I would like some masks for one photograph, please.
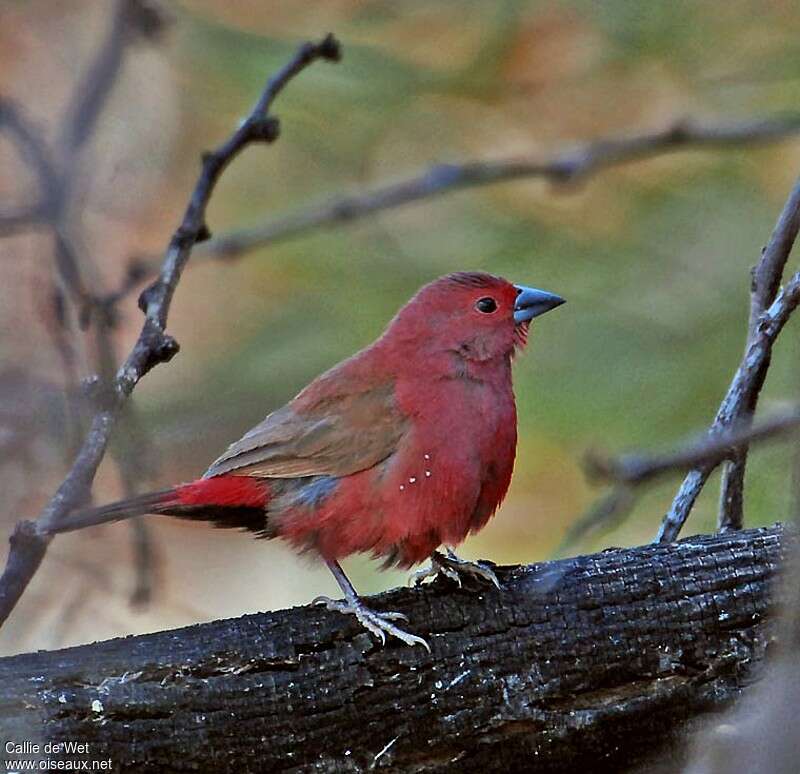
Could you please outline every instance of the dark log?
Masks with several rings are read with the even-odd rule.
[[[686,539],[676,544],[608,550],[598,554],[525,567],[497,568],[504,589],[460,590],[444,579],[423,589],[394,591],[369,600],[376,609],[404,611],[411,619],[410,630],[428,637],[433,653],[392,642],[381,648],[348,617],[309,606],[56,651],[0,659],[0,742],[89,742],[89,756],[67,755],[64,759],[112,759],[114,770],[144,772],[358,771],[381,768],[399,771],[621,771],[662,753],[677,761],[684,732],[730,702],[756,677],[773,634],[771,585],[782,558],[783,530],[777,527]]]

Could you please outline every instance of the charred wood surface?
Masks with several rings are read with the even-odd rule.
[[[392,642],[381,648],[348,617],[309,606],[61,650],[0,659],[0,738],[42,744],[70,740],[89,742],[92,758],[111,758],[116,771],[161,772],[366,771],[623,771],[660,751],[679,756],[681,734],[735,698],[758,674],[773,632],[771,587],[782,557],[783,530],[776,527],[690,538],[675,544],[608,550],[595,555],[528,566],[496,568],[504,589],[460,589],[442,579],[425,588],[397,590],[368,600],[376,610],[400,610],[410,617],[409,629],[429,639],[433,653]]]

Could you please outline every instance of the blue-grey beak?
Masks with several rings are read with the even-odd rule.
[[[565,299],[557,295],[539,289],[518,285],[514,285],[518,292],[514,309],[514,319],[516,324],[527,322],[565,303]]]

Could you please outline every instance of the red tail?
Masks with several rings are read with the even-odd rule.
[[[191,520],[210,521],[221,527],[241,528],[262,533],[266,527],[265,507],[269,498],[269,488],[263,480],[245,476],[226,475],[205,479],[201,479],[166,490],[146,494],[76,513],[52,530],[53,533],[69,532],[91,526],[118,521],[146,514],[163,514]]]

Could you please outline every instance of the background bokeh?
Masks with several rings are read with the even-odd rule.
[[[550,557],[568,529],[604,490],[587,484],[580,461],[586,450],[667,449],[709,423],[741,354],[747,322],[749,274],[800,166],[800,140],[765,148],[675,153],[601,172],[577,188],[522,181],[458,193],[382,213],[351,225],[302,235],[228,262],[199,260],[189,266],[175,298],[169,328],[182,347],[179,357],[147,376],[135,393],[135,406],[158,472],[154,486],[194,477],[228,443],[332,364],[373,340],[397,308],[423,283],[452,270],[483,269],[560,293],[570,303],[535,325],[528,351],[515,365],[521,441],[512,489],[497,518],[460,553],[502,562],[529,562]],[[180,217],[197,172],[199,154],[227,135],[298,42],[333,30],[345,45],[340,65],[317,64],[292,83],[276,106],[284,134],[274,146],[250,148],[226,173],[210,205],[208,223],[215,233],[253,225],[334,194],[404,177],[437,162],[501,158],[518,153],[549,155],[582,140],[661,127],[682,117],[728,120],[794,111],[800,103],[800,12],[794,2],[734,0],[724,3],[587,1],[321,0],[185,0],[163,3],[173,21],[165,36],[133,47],[83,163],[79,189],[82,247],[96,265],[95,281],[108,288],[118,284],[132,255],[160,253]],[[133,572],[130,525],[120,524],[60,537],[0,638],[0,653],[62,645],[306,602],[314,595],[337,592],[326,570],[276,544],[189,524],[150,519],[157,559],[155,594],[144,609],[129,604]],[[44,303],[54,274],[49,239],[45,233],[0,240],[0,428],[3,442],[0,463],[0,536],[8,535],[17,518],[34,516],[66,471],[64,424],[58,396],[63,377]],[[99,0],[8,0],[0,8],[0,93],[13,98],[48,138],[53,135],[78,77],[107,30],[110,3]],[[747,479],[747,523],[754,526],[784,518],[791,505],[791,448],[780,443],[754,452]],[[581,552],[651,540],[678,480],[648,490],[622,525],[583,540]],[[796,326],[789,326],[777,348],[761,408],[766,411],[794,398],[800,381]],[[33,176],[5,137],[0,136],[0,202],[24,202],[34,189]],[[400,573],[380,574],[370,561],[356,557],[345,564],[360,591],[370,593],[405,581]],[[122,303],[117,347],[127,352],[141,326],[134,293]],[[698,502],[686,532],[711,530],[716,516],[716,478]],[[119,475],[109,458],[94,487],[97,502],[120,495]]]

